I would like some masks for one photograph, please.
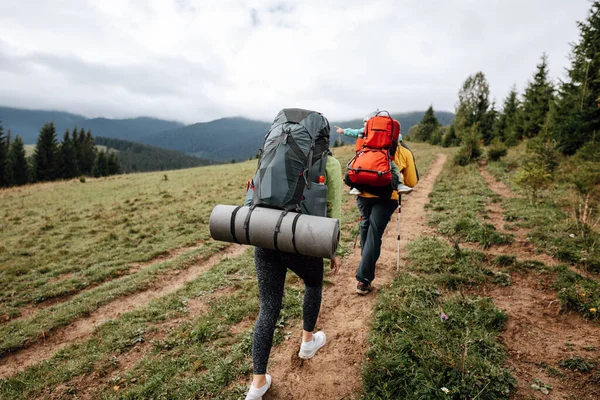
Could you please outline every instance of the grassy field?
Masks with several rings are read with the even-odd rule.
[[[543,383],[553,379],[570,398],[597,398],[599,391],[589,387],[600,382],[599,359],[592,354],[596,347],[593,339],[581,337],[579,347],[570,342],[572,327],[562,319],[515,308],[505,312],[498,309],[494,303],[506,304],[505,299],[486,293],[505,293],[503,288],[518,284],[514,291],[538,290],[539,294],[532,294],[530,306],[535,308],[537,297],[555,298],[564,316],[574,312],[580,316],[579,326],[587,326],[586,320],[597,321],[600,307],[600,286],[596,269],[590,269],[592,276],[586,277],[565,265],[551,266],[514,255],[496,255],[492,252],[499,246],[510,249],[516,237],[510,232],[529,228],[528,237],[539,249],[576,265],[589,266],[577,258],[564,257],[565,247],[578,254],[592,252],[594,246],[587,247],[575,240],[567,244],[556,243],[568,236],[570,222],[565,210],[566,189],[562,187],[536,204],[531,204],[512,183],[512,177],[524,150],[522,146],[511,151],[506,159],[489,165],[489,170],[515,190],[516,196],[507,200],[491,191],[475,165],[460,167],[447,163],[430,196],[428,219],[438,236],[423,236],[410,244],[407,257],[409,274],[399,275],[380,297],[371,333],[368,357],[363,369],[364,399],[422,398],[433,399],[457,398],[500,399],[518,398],[537,399],[539,390],[552,391],[552,385]],[[530,381],[520,369],[515,370],[507,363],[508,353],[500,337],[509,318],[519,319],[520,328],[529,332],[532,349],[540,339],[532,333],[546,318],[555,330],[553,341],[566,343],[558,358],[552,351],[537,357],[535,368],[527,358],[523,363],[535,378]],[[501,204],[505,220],[495,227],[488,211],[495,204]],[[597,335],[600,328],[597,323],[590,328]],[[465,244],[475,245],[478,250],[467,250]],[[527,352],[526,344],[520,343],[518,349]],[[510,364],[519,367],[519,362],[512,360]],[[515,247],[515,255],[523,252]]]
[[[214,204],[240,204],[247,182],[256,168],[256,160],[242,163],[159,173],[136,174],[88,180],[84,183],[75,180],[35,185],[0,191],[0,202],[4,214],[0,253],[0,290],[3,323],[0,327],[0,353],[32,345],[57,328],[89,314],[99,307],[128,294],[146,289],[170,271],[181,270],[222,250],[227,244],[211,241],[206,222]],[[97,395],[124,398],[184,396],[197,392],[201,398],[237,398],[245,388],[234,385],[240,377],[248,374],[251,324],[257,313],[257,297],[250,252],[240,258],[225,260],[179,290],[144,307],[102,324],[85,342],[67,347],[48,360],[0,383],[0,398],[32,398],[58,392],[67,397],[77,395],[83,381],[98,379],[103,383],[89,389]],[[357,231],[358,213],[351,197],[345,189],[342,244],[346,252],[351,251]],[[287,321],[300,317],[301,292],[293,284],[288,290],[277,338],[282,341]],[[137,346],[148,346],[148,352],[124,376],[118,372],[124,367],[119,360]],[[438,149],[416,143],[414,149],[421,174],[426,172]],[[335,149],[336,156],[344,166],[354,150],[348,146]],[[199,311],[193,307],[200,303],[204,304]],[[190,370],[199,372],[189,377]]]
[[[22,347],[33,347],[60,327],[85,318],[99,308],[162,283],[162,277],[177,274],[224,250],[228,244],[213,242],[208,233],[207,220],[214,204],[241,204],[246,184],[256,168],[256,161],[158,173],[149,173],[40,184],[0,191],[3,216],[0,234],[0,303],[3,321],[0,325],[0,353],[5,355]],[[440,390],[445,387],[458,398],[509,398],[517,383],[506,363],[507,354],[498,338],[509,317],[477,288],[511,286],[514,274],[541,273],[552,278],[550,283],[564,310],[574,310],[592,321],[598,316],[590,311],[599,302],[597,280],[586,278],[564,267],[550,267],[510,257],[485,254],[488,249],[513,243],[513,234],[498,231],[490,221],[487,209],[491,203],[501,203],[507,215],[512,215],[509,202],[492,193],[475,167],[455,167],[448,162],[431,196],[427,217],[440,237],[422,237],[411,244],[408,253],[410,274],[399,276],[380,296],[363,373],[364,398],[378,399],[418,393],[422,398],[454,398]],[[225,259],[174,291],[99,325],[90,335],[20,373],[0,381],[0,398],[163,398],[236,399],[243,395],[251,368],[251,336],[258,305],[251,249],[238,257]],[[290,335],[288,327],[301,319],[302,287],[290,273],[283,310],[277,325],[276,344]],[[341,246],[346,254],[352,251],[358,230],[358,214],[353,197],[344,190]],[[454,151],[411,142],[420,172],[423,176],[438,153]],[[586,377],[596,373],[595,360],[574,354],[559,365],[548,365],[566,375],[571,368],[587,368]],[[352,147],[333,149],[343,166],[354,153]],[[466,242],[480,247],[477,251],[462,248]]]
[[[33,155],[34,154],[36,145],[31,144],[27,144],[25,145],[24,145],[26,156],[27,157],[29,157]],[[96,145],[96,148],[100,151],[106,151],[106,146],[100,145]],[[113,150],[111,151],[115,151],[117,150]]]

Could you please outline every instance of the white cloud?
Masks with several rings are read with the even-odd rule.
[[[317,1],[203,0],[108,0],[102,1],[66,0],[59,3],[39,0],[0,0],[0,104],[17,107],[58,109],[92,116],[125,117],[144,115],[193,122],[234,115],[271,119],[281,107],[297,106],[318,109],[331,119],[354,117],[376,107],[399,111],[423,109],[432,104],[438,110],[453,110],[459,87],[468,75],[480,70],[487,75],[493,96],[500,104],[514,83],[520,91],[532,75],[543,51],[548,53],[552,78],[563,77],[571,42],[578,39],[577,21],[585,18],[590,5],[587,0],[474,1],[465,0],[446,2],[430,0]]]

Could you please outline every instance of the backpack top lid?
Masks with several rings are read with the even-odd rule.
[[[296,108],[285,108],[280,111],[275,118],[271,127],[271,129],[275,126],[286,122],[295,123],[303,125],[312,136],[314,140],[321,139],[321,140],[326,139],[326,142],[329,143],[330,127],[328,120],[320,113],[315,111]]]

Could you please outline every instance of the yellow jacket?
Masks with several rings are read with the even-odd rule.
[[[419,178],[413,154],[410,150],[402,145],[401,141],[398,146],[393,160],[401,172],[403,184],[410,187],[414,187],[417,183]],[[372,198],[379,197],[366,192],[363,192],[359,197]],[[398,200],[398,194],[395,189],[389,199]]]

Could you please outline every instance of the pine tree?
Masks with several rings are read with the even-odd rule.
[[[541,63],[537,65],[537,69],[532,82],[530,82],[525,90],[522,108],[522,113],[520,121],[520,128],[525,137],[534,137],[539,134],[546,120],[547,114],[550,108],[550,105],[554,98],[554,90],[553,86],[548,80],[548,67],[546,54],[542,55]]]
[[[77,129],[76,125],[73,129],[71,138],[71,142],[73,147],[75,159],[75,163],[77,167],[76,171],[79,176],[81,173],[81,159],[80,161],[81,153],[81,144],[79,140]]]
[[[79,169],[77,161],[76,150],[68,129],[64,133],[62,144],[61,142],[60,151],[61,155],[60,159],[61,163],[60,168],[60,174],[61,178],[66,179],[70,179],[79,175]]]
[[[480,130],[481,136],[485,145],[489,145],[494,138],[495,130],[495,126],[497,122],[498,118],[498,112],[495,107],[495,103],[493,102],[488,112],[484,114],[483,118],[480,124]]]
[[[432,137],[440,127],[440,123],[435,115],[432,105],[430,105],[419,124],[420,126],[415,139],[425,142],[430,142],[432,139]]]
[[[95,177],[99,177],[108,176],[108,159],[104,151],[99,151],[96,155],[95,161],[92,170],[92,175]]]
[[[30,174],[28,161],[27,163],[25,150],[23,142],[20,136],[16,136],[11,145],[9,157],[13,179],[13,185],[23,185],[28,183]]]
[[[91,166],[88,171],[89,162],[86,162],[84,149],[85,143],[85,132],[83,128],[81,128],[77,137],[77,143],[76,147],[78,148],[78,162],[80,174],[85,175],[91,175]],[[92,163],[93,166],[93,160]]]
[[[8,153],[7,138],[5,137],[2,125],[0,123],[0,187],[8,187],[10,184],[9,170]]]
[[[504,142],[508,145],[516,145],[518,140],[517,133],[517,123],[519,108],[519,101],[517,97],[517,92],[514,85],[504,102],[502,111],[499,114],[497,123],[495,126],[495,136],[502,142]]]
[[[115,152],[110,152],[108,158],[108,175],[122,174],[121,173],[121,167],[119,159],[117,156]]]
[[[97,151],[95,146],[95,142],[92,136],[91,131],[88,130],[87,134],[84,133],[83,128],[80,132],[80,141],[83,133],[84,136],[81,145],[82,150],[81,153],[81,160],[82,164],[80,168],[82,173],[88,175],[93,175],[93,169],[97,155]]]
[[[34,155],[34,167],[35,179],[38,181],[50,181],[58,178],[58,167],[57,163],[58,155],[58,144],[54,124],[52,122],[44,124],[40,132],[38,138]]]
[[[552,134],[558,144],[560,150],[565,154],[572,154],[595,136],[600,135],[600,109],[597,105],[597,99],[600,93],[600,0],[594,0],[586,20],[578,23],[580,34],[579,42],[573,45],[571,57],[571,65],[568,71],[568,80],[561,83],[558,92],[558,98],[556,110],[553,116]]]
[[[459,93],[459,103],[457,104],[454,124],[456,135],[459,139],[466,135],[472,135],[474,131],[470,130],[472,126],[478,126],[478,130],[477,134],[482,135],[481,129],[487,129],[487,124],[483,123],[487,116],[489,105],[489,86],[483,72],[477,72],[476,74],[468,77],[465,81]]]
[[[455,127],[454,122],[446,131],[443,136],[441,144],[444,148],[445,147],[457,146],[460,142],[456,135]]]

